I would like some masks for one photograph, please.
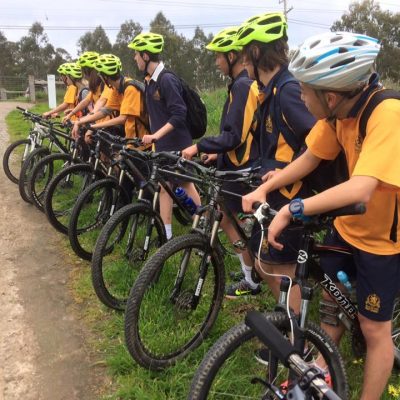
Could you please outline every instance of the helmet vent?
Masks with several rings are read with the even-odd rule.
[[[317,64],[318,64],[318,61],[315,60],[309,63],[309,64],[305,66],[305,69],[308,69],[312,67]]]
[[[340,54],[343,53],[347,53],[349,50],[347,48],[343,47],[339,47],[338,49],[338,53]]]
[[[281,18],[278,16],[273,16],[266,18],[256,23],[259,25],[267,25],[275,23],[277,23],[281,22]]]
[[[349,64],[355,61],[355,57],[350,57],[335,64],[330,67],[332,69]]]
[[[301,58],[294,63],[293,67],[297,68],[301,66],[304,62],[305,61],[305,57],[303,57]]]
[[[338,35],[336,36],[332,38],[331,38],[330,42],[333,43],[337,41],[339,41],[343,39],[343,36],[342,35]]]
[[[365,41],[359,39],[357,40],[352,44],[355,46],[361,46],[369,44]]]
[[[254,30],[253,28],[248,28],[246,29],[240,34],[239,39],[243,39],[242,38],[247,36],[251,34]]]
[[[281,31],[281,27],[279,26],[275,26],[277,27],[274,27],[270,29],[267,30],[266,33],[273,34],[279,34]]]
[[[310,45],[310,49],[311,49],[318,45],[318,44],[322,41],[318,40],[314,42]]]

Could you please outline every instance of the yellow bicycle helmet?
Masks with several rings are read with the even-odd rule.
[[[59,74],[68,76],[72,78],[78,79],[82,79],[82,74],[81,67],[75,63],[63,63],[58,67],[57,71]]]
[[[112,54],[104,54],[100,55],[97,61],[94,66],[95,70],[105,75],[110,76],[114,75],[120,72],[122,68],[122,64],[121,63],[120,58]]]
[[[130,48],[137,51],[141,52],[145,51],[156,54],[162,52],[163,48],[164,42],[163,36],[159,34],[149,32],[147,33],[142,33],[136,36],[133,40],[128,46]]]
[[[217,52],[223,52],[238,51],[242,50],[242,46],[237,44],[237,34],[239,27],[230,27],[224,29],[215,35],[213,39],[206,47],[209,50]]]
[[[245,21],[239,28],[237,36],[237,44],[243,46],[248,44],[253,41],[257,41],[265,43],[269,43],[277,40],[285,36],[286,36],[287,24],[284,14],[280,12],[274,13],[266,13],[252,17]]]
[[[87,51],[83,53],[82,53],[78,59],[77,64],[82,67],[85,67],[94,68],[94,64],[95,64],[99,57],[99,54],[96,52],[91,51]]]

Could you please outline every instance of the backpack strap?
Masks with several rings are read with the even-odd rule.
[[[284,118],[280,105],[280,96],[282,88],[288,83],[293,82],[297,82],[295,78],[291,75],[287,74],[286,78],[273,88],[273,104],[271,104],[271,110],[273,115],[274,121],[278,122],[279,131],[281,132],[285,141],[291,148],[295,154],[300,150],[302,144],[298,139],[292,130],[287,124]]]
[[[386,89],[375,92],[372,96],[364,110],[361,116],[359,126],[359,133],[361,141],[360,140],[361,144],[366,135],[366,127],[370,116],[376,107],[383,101],[387,99],[400,99],[400,92],[393,90],[389,89]]]
[[[383,101],[387,99],[396,99],[400,100],[400,92],[393,90],[389,89],[386,89],[375,92],[372,96],[364,110],[361,116],[359,126],[359,141],[361,144],[366,135],[366,128],[369,118],[376,107]],[[397,242],[398,210],[397,203],[397,195],[395,195],[395,207],[392,225],[390,231],[390,240],[395,243]]]

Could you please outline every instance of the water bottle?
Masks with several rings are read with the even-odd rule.
[[[177,187],[175,190],[175,195],[177,196],[178,200],[182,206],[184,206],[187,211],[192,215],[196,212],[197,206],[191,197],[187,195],[186,191],[181,187]]]
[[[348,276],[345,271],[340,271],[337,273],[337,277],[339,281],[343,284],[350,294],[351,293],[352,293],[353,288]]]

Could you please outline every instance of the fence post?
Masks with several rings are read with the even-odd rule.
[[[54,108],[55,108],[57,104],[56,101],[56,92],[55,75],[47,75],[47,80],[48,96],[49,108],[53,109]]]
[[[5,88],[0,88],[0,100],[7,100],[7,93]]]
[[[34,103],[36,102],[35,85],[35,80],[33,75],[29,75],[28,79],[29,81],[29,92],[30,100],[33,104]]]

